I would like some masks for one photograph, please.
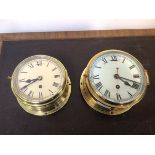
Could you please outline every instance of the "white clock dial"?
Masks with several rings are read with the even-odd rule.
[[[16,70],[14,76],[15,74],[15,83],[16,91],[19,97],[27,101],[28,102],[37,103],[46,101],[58,94],[62,89],[65,81],[65,71],[63,66],[59,61],[54,58],[48,56],[44,56],[36,55],[38,56],[33,56],[26,59],[22,62]]]
[[[121,51],[122,52],[115,50],[111,50],[108,52],[106,52],[95,59],[92,64],[89,71],[89,80],[91,85],[100,96],[114,103],[127,103],[132,101],[136,99],[137,97],[138,96],[144,92],[144,71],[142,65],[138,62],[139,61],[129,54]]]

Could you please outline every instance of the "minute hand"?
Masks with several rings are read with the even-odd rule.
[[[140,83],[126,78],[122,77],[119,76],[120,79],[122,79],[133,82],[134,83],[140,84]]]
[[[124,81],[124,84],[129,86],[135,89],[138,89],[141,83],[128,79],[127,78],[119,77],[120,80]],[[132,82],[132,85],[131,84],[129,84],[129,82]],[[129,81],[129,82],[128,81]]]

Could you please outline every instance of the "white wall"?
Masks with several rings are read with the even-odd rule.
[[[50,31],[57,31],[88,30],[123,29],[134,29],[151,28],[155,28],[155,20],[152,19],[155,14],[154,11],[154,5],[147,1],[129,0],[107,0],[109,1],[103,0],[0,0],[0,33],[9,32],[27,32]]]
[[[20,19],[18,20],[0,20],[0,33],[7,32],[30,32],[49,31],[67,31],[78,30],[76,31],[83,30],[97,30],[116,29],[131,29],[138,28],[136,29],[147,28],[155,28],[155,20],[84,20],[86,21],[80,20],[57,20],[53,19],[39,20],[24,20]]]

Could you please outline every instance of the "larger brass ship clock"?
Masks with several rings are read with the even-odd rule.
[[[62,108],[67,102],[69,98],[71,91],[71,84],[67,71],[62,63],[58,60],[52,57],[45,55],[35,55],[25,59],[21,62],[18,64],[13,73],[11,80],[11,87],[13,92],[16,97],[18,102],[24,110],[31,114],[40,116],[52,114]]]
[[[80,84],[81,91],[84,98],[87,103],[91,107],[95,110],[104,114],[113,115],[117,115],[123,113],[127,111],[134,105],[140,101],[144,96],[146,91],[149,80],[147,72],[143,67],[141,63],[133,56],[126,52],[118,50],[112,50],[106,50],[101,52],[97,54],[90,60],[81,77]]]

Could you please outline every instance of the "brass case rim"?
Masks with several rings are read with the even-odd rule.
[[[140,102],[140,101],[144,96],[146,92],[147,88],[147,87],[150,83],[149,80],[149,76],[147,70],[145,70],[143,66],[135,57],[128,53],[120,50],[112,49],[108,49],[110,50],[105,50],[98,53],[91,58],[86,67],[83,71],[80,80],[80,87],[82,95],[87,104],[95,110],[101,113],[107,114],[110,115],[117,115],[125,112],[129,110],[131,107]],[[102,96],[97,92],[96,92],[94,87],[91,84],[89,80],[89,73],[93,63],[96,59],[97,58],[102,55],[111,51],[115,51],[120,53],[124,53],[127,55],[131,56],[140,66],[144,74],[144,82],[143,89],[142,93],[139,94],[136,98],[136,99],[130,102],[124,103],[114,103],[108,100]],[[100,103],[111,108],[121,109],[122,111],[120,111],[118,110],[117,112],[113,113],[105,111],[106,110],[100,110],[95,107],[95,104],[96,106],[98,101]],[[100,108],[102,109],[102,107]],[[124,110],[122,110],[123,108]]]
[[[109,49],[111,50],[105,50],[98,53],[92,57],[88,63],[87,68],[86,66],[85,76],[87,77],[86,79],[87,85],[89,90],[95,98],[101,102],[105,102],[108,105],[114,107],[118,107],[123,108],[132,106],[138,103],[139,103],[139,102],[145,95],[147,87],[148,83],[147,85],[148,81],[147,83],[148,80],[145,73],[147,73],[144,71],[146,71],[143,67],[142,65],[135,57],[128,53],[123,51],[114,49]],[[91,84],[89,80],[88,81],[88,77],[90,70],[90,69],[94,61],[98,57],[106,53],[111,52],[109,51],[114,51],[127,54],[128,55],[129,55],[136,60],[141,67],[144,73],[144,86],[143,86],[144,88],[142,93],[138,95],[136,99],[130,102],[125,103],[121,104],[122,103],[116,103],[109,101],[98,93],[99,92],[94,91],[95,89]]]
[[[34,115],[41,116],[49,115],[53,113],[54,113],[62,108],[67,102],[70,96],[71,92],[71,82],[67,71],[64,65],[57,59],[53,57],[45,55],[33,55],[31,58],[38,56],[46,56],[53,60],[57,60],[55,61],[59,63],[61,69],[63,70],[64,74],[64,81],[62,86],[61,87],[60,91],[55,95],[47,100],[46,100],[42,102],[34,102],[34,103],[29,101],[25,99],[20,97],[16,91],[16,88],[14,86],[14,80],[17,67],[19,67],[20,66],[17,66],[22,64],[21,62],[25,62],[23,61],[27,59],[31,57],[25,59],[18,64],[15,69],[12,75],[11,80],[11,87],[12,91],[16,98],[20,106],[27,112]],[[52,108],[52,106],[57,106],[56,108]]]
[[[56,95],[51,98],[48,99],[42,102],[43,105],[45,103],[52,99],[54,100],[58,98],[61,94],[61,93],[63,90],[65,86],[67,81],[66,80],[68,75],[67,71],[62,63],[62,62],[55,58],[47,55],[32,55],[34,56],[29,56],[31,57],[26,58],[17,65],[12,75],[11,80],[11,88],[15,96],[26,102],[28,102],[27,99],[22,97],[19,95],[18,94],[18,90],[17,90],[15,85],[16,83],[15,84],[16,79],[14,78],[16,78],[16,74],[18,71],[20,67],[20,65],[21,67],[23,63],[30,59],[31,60],[32,58],[32,61],[34,57],[48,57],[50,61],[51,60],[52,60],[56,62],[61,66],[59,66],[64,72],[64,81],[62,86],[60,87],[62,87]],[[35,102],[31,102],[31,99],[29,102],[32,103],[37,104],[39,103],[40,105],[40,101]]]
[[[18,98],[16,98],[20,106],[27,112],[33,115],[40,116],[44,116],[52,114],[58,111],[63,107],[65,106],[69,99],[71,92],[71,82],[69,78],[70,77],[68,77],[66,86],[63,93],[62,92],[61,96],[54,101],[48,101],[46,104],[42,105],[43,104],[39,105],[38,103],[38,106],[33,104],[30,104]],[[56,108],[52,108],[54,107],[56,106]]]
[[[103,103],[100,102],[95,98],[94,97],[89,91],[89,89],[87,87],[86,83],[83,81],[87,80],[84,78],[86,78],[85,74],[85,70],[84,70],[81,76],[80,81],[80,85],[81,93],[84,99],[88,105],[96,111],[100,112],[100,113],[108,115],[119,115],[123,113],[124,113],[129,110],[132,106],[128,107],[122,107],[124,108],[116,107],[111,107],[109,106],[104,102],[105,103],[101,102]]]

